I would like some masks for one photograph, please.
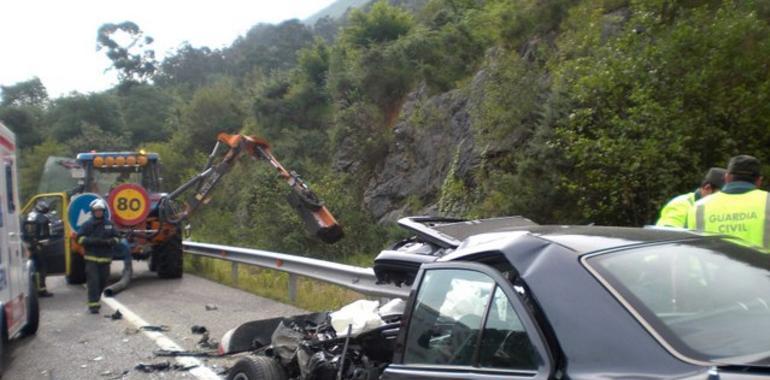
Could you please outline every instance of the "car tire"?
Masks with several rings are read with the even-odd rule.
[[[67,283],[71,285],[76,285],[86,283],[85,262],[83,256],[73,251],[70,251],[70,268],[69,272],[65,276]]]
[[[157,264],[156,268],[159,277],[170,279],[181,278],[183,275],[183,251],[181,237],[182,236],[176,235],[172,237],[165,243],[159,247],[157,251],[153,253],[153,258]]]
[[[27,320],[22,332],[23,335],[34,335],[37,331],[39,326],[40,312],[38,292],[35,279],[37,272],[33,265],[30,275],[28,289],[29,293],[26,298],[27,316]]]
[[[0,313],[0,331],[0,378],[1,378],[5,369],[6,359],[5,361],[6,349],[8,346],[9,339],[6,321],[5,313]],[[0,304],[0,309],[4,309],[4,305]]]
[[[254,356],[241,359],[228,371],[227,380],[287,380],[288,378],[285,371],[275,359],[264,356]]]

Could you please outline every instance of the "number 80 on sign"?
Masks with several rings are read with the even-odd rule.
[[[146,190],[140,186],[135,184],[122,184],[113,189],[110,194],[108,201],[111,213],[115,222],[120,225],[127,226],[135,225],[145,220],[149,213],[150,200]]]

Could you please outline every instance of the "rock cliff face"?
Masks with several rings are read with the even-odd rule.
[[[461,178],[467,177],[473,167],[478,164],[479,155],[475,153],[474,140],[469,111],[471,106],[468,96],[460,89],[433,96],[429,96],[425,87],[421,88],[409,95],[404,105],[394,129],[394,138],[386,156],[370,180],[364,195],[364,202],[369,211],[380,221],[391,221],[408,214],[437,214],[442,185],[452,165],[455,164],[455,175]]]

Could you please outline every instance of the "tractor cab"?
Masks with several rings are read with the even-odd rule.
[[[132,152],[101,152],[99,153],[81,153],[77,155],[77,159],[84,172],[80,192],[86,192],[98,194],[107,197],[112,190],[119,185],[126,183],[138,184],[150,193],[158,193],[160,189],[160,178],[158,153]]]
[[[64,224],[64,235],[49,241],[49,274],[64,273],[69,284],[77,284],[85,281],[84,266],[81,255],[77,254],[71,238],[77,230],[77,226],[83,222],[76,211],[85,211],[89,202],[77,202],[79,195],[84,194],[84,200],[97,196],[107,199],[116,187],[126,183],[141,186],[149,196],[149,204],[142,207],[154,208],[161,196],[160,185],[159,157],[157,153],[140,152],[94,152],[78,154],[75,160],[63,157],[49,157],[39,187],[40,193],[31,198],[23,209],[23,214],[27,215],[38,201],[43,200],[49,204],[53,214],[60,216]],[[149,250],[137,244],[132,244],[132,251],[145,252]],[[116,215],[112,215],[115,222],[120,222]]]

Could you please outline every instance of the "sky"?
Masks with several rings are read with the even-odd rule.
[[[240,35],[244,35],[252,26],[260,22],[275,23],[294,18],[304,19],[331,4],[335,0],[287,0],[281,1],[259,0],[215,0],[211,1],[147,0],[115,1],[111,0],[1,0],[0,5],[0,85],[8,86],[38,76],[52,99],[74,91],[85,93],[104,90],[118,83],[114,70],[104,72],[111,65],[104,51],[96,51],[96,32],[102,24],[132,21],[156,41],[151,45],[159,60],[185,41],[196,47],[208,46],[213,49],[227,46]]]

